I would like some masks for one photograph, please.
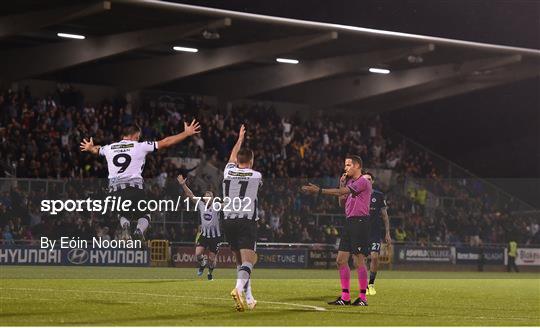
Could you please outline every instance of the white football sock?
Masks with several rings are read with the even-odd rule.
[[[148,228],[149,224],[148,220],[145,218],[139,218],[138,221],[137,225],[137,229],[140,229],[143,234],[147,228]]]
[[[124,217],[120,217],[120,225],[123,229],[124,225],[128,224],[127,225],[128,228],[130,225],[130,221]]]
[[[251,284],[251,280],[250,278],[244,287],[244,291],[246,296],[246,300],[249,304],[250,303],[254,300],[253,294],[252,296]]]
[[[236,288],[239,292],[243,292],[244,288],[244,287],[249,280],[251,272],[253,268],[252,264],[248,262],[243,262],[241,267],[240,268],[237,273],[237,279]]]
[[[240,272],[241,265],[238,265],[236,266],[237,270],[237,277],[236,288],[237,290],[239,285],[241,282],[239,277],[238,279],[239,270]]]

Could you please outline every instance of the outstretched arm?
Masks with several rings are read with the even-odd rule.
[[[351,190],[347,187],[333,188],[324,189],[319,187],[319,186],[309,183],[309,184],[301,187],[302,191],[306,193],[311,193],[315,194],[318,193],[326,195],[338,196],[338,197],[350,194]]]
[[[329,195],[341,197],[342,196],[352,194],[357,194],[361,192],[370,188],[371,186],[367,179],[360,177],[352,183],[347,186],[341,186],[338,188],[327,189],[323,189],[316,185],[310,183],[302,187],[302,191],[309,193],[318,193],[322,195]]]
[[[231,152],[228,163],[237,163],[237,155],[241,147],[244,140],[245,132],[245,126],[243,125],[240,127],[238,139]]]
[[[186,196],[190,198],[192,201],[195,196],[188,186],[187,186],[185,178],[181,175],[178,175],[177,180],[181,186]]]
[[[169,136],[163,139],[158,141],[158,150],[167,148],[179,143],[189,137],[195,134],[200,133],[200,124],[194,119],[190,124],[184,123],[184,132],[171,136]]]
[[[94,145],[92,136],[90,139],[83,139],[83,140],[80,144],[80,150],[84,152],[89,152],[95,155],[98,155],[100,150],[101,146],[97,145]]]

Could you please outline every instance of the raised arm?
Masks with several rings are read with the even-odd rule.
[[[179,143],[189,137],[195,134],[200,133],[200,124],[194,119],[190,124],[184,123],[184,132],[171,136],[169,136],[163,139],[158,141],[158,150],[167,148]]]
[[[186,196],[190,198],[192,201],[195,196],[188,186],[187,186],[185,178],[181,175],[178,175],[177,180],[181,186]]]
[[[231,152],[228,163],[237,163],[237,155],[241,147],[244,140],[245,132],[245,126],[241,125],[239,132],[239,134],[238,139]]]
[[[83,140],[80,144],[80,150],[84,152],[89,152],[95,155],[98,155],[100,150],[101,146],[97,145],[94,145],[92,136],[90,139],[83,139]]]

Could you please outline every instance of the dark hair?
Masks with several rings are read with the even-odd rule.
[[[237,160],[239,164],[247,164],[253,159],[254,155],[252,151],[248,149],[240,149],[238,152],[237,156]]]
[[[360,156],[356,155],[350,155],[346,156],[346,159],[351,159],[353,163],[359,164],[360,168],[361,167],[363,166],[363,162]]]
[[[141,129],[139,125],[135,124],[128,124],[130,125],[125,125],[122,129],[122,137],[130,136],[136,133],[142,132],[141,131]]]
[[[372,181],[375,181],[375,177],[374,176],[371,172],[367,171],[366,171],[362,174],[367,175],[369,175],[371,177]]]

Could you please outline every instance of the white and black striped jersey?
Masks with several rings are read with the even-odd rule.
[[[224,171],[223,190],[223,194],[224,202],[230,201],[234,204],[239,203],[238,200],[242,200],[241,205],[236,207],[234,206],[228,207],[224,206],[223,215],[224,219],[241,219],[258,220],[258,204],[257,197],[259,188],[262,184],[262,177],[261,173],[249,168],[238,168],[237,164],[233,163],[228,163],[225,167]]]
[[[142,173],[144,168],[146,155],[157,150],[159,144],[154,141],[150,141],[140,142],[127,140],[124,140],[100,147],[99,151],[99,155],[103,156],[107,159],[108,168],[109,190],[125,189],[127,186],[143,188],[143,180]]]
[[[198,209],[200,217],[201,225],[201,235],[208,238],[212,238],[221,237],[221,234],[219,220],[220,212],[213,209],[213,205],[212,200],[207,204],[202,200],[198,202]]]

